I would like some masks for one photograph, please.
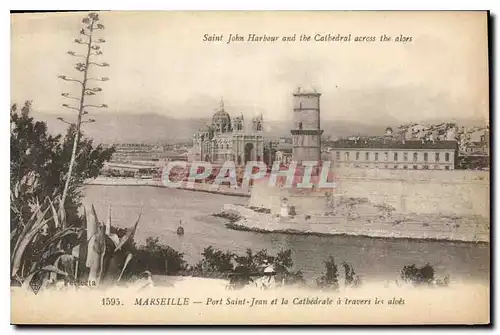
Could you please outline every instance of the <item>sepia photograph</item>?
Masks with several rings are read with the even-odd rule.
[[[78,12],[10,13],[10,275],[11,323],[16,325],[79,324],[116,325],[486,325],[490,323],[491,234],[490,223],[490,99],[488,47],[488,11],[84,11]]]

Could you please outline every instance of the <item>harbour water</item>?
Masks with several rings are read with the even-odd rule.
[[[226,220],[210,215],[220,211],[225,203],[246,204],[248,198],[237,197],[149,186],[115,186],[87,185],[84,194],[84,202],[87,206],[94,205],[101,220],[105,219],[109,205],[111,205],[113,226],[131,227],[142,209],[142,216],[136,235],[136,241],[141,244],[149,237],[158,237],[160,241],[185,254],[184,258],[190,265],[199,261],[204,248],[208,246],[241,254],[249,247],[254,251],[266,249],[271,253],[275,253],[282,249],[291,249],[295,269],[303,272],[306,278],[311,279],[319,276],[325,269],[323,261],[330,255],[334,257],[339,266],[344,261],[351,263],[358,274],[366,281],[397,280],[403,266],[411,264],[422,266],[428,263],[434,266],[438,276],[450,275],[451,281],[478,280],[484,281],[489,279],[489,244],[429,241],[376,239],[352,236],[326,236],[270,234],[231,230],[225,227]],[[177,236],[176,231],[181,220],[185,231],[184,236]]]

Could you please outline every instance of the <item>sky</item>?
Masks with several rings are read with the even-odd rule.
[[[112,66],[96,70],[92,75],[110,77],[110,81],[101,84],[103,91],[91,102],[108,104],[107,113],[154,113],[176,118],[209,118],[224,97],[226,109],[230,114],[251,116],[262,113],[266,120],[286,120],[292,117],[291,94],[297,87],[312,88],[321,93],[321,115],[323,119],[365,122],[424,122],[429,119],[488,119],[488,98],[487,29],[486,14],[478,12],[232,12],[102,12],[100,18],[106,29],[98,32],[97,37],[107,39],[102,46],[103,54],[96,61],[106,61]],[[82,51],[84,47],[73,42],[79,35],[83,13],[53,13],[49,14],[13,14],[11,20],[12,33],[11,52],[11,101],[21,103],[25,100],[32,100],[36,111],[70,116],[71,112],[60,105],[69,102],[60,96],[62,92],[76,92],[77,85],[57,79],[60,74],[77,77],[80,73],[73,69],[74,58],[67,54],[67,50]],[[412,42],[299,42],[256,43],[244,42],[226,44],[228,35],[237,33],[245,37],[249,34],[282,36],[323,34],[379,37],[382,33],[393,38],[400,35],[412,37]],[[224,34],[224,41],[217,43],[203,41],[204,34]]]

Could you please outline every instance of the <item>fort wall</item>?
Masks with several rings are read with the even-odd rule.
[[[476,171],[456,170],[452,171],[432,170],[399,170],[377,169],[338,168],[333,170],[336,180],[336,186],[334,190],[316,190],[315,192],[294,190],[271,187],[264,181],[254,184],[249,204],[251,206],[269,208],[273,214],[280,212],[281,203],[283,198],[287,199],[288,204],[293,205],[298,215],[329,211],[338,205],[342,198],[352,198],[365,199],[371,204],[377,206],[388,206],[394,209],[394,213],[403,215],[415,213],[422,214],[457,216],[478,216],[489,217],[490,205],[489,192],[490,177],[488,171]],[[331,197],[326,193],[331,191]]]

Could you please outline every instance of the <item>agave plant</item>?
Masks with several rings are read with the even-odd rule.
[[[38,199],[35,195],[38,184],[38,179],[34,172],[30,172],[14,184],[11,187],[10,196],[11,220],[11,243],[13,247],[15,245],[12,242],[16,240],[22,232],[26,229],[26,225],[33,225],[32,217],[28,222],[25,222],[26,214],[25,212],[29,210],[29,213],[34,214],[40,206]]]
[[[21,229],[11,236],[11,242],[13,246],[11,258],[11,277],[26,286],[34,279],[42,283],[41,287],[46,287],[53,283],[64,280],[75,281],[88,281],[96,286],[103,282],[114,284],[120,280],[133,255],[127,251],[134,237],[140,218],[140,214],[134,226],[125,233],[121,238],[111,232],[111,212],[106,223],[102,223],[98,219],[94,206],[91,207],[91,212],[88,219],[84,208],[85,228],[70,225],[65,229],[65,211],[57,200],[58,209],[50,199],[46,199],[41,205],[37,202],[34,208],[33,213],[28,221],[19,225]]]
[[[127,267],[133,255],[127,250],[133,240],[142,213],[140,213],[133,227],[126,232],[121,238],[111,232],[111,210],[109,210],[108,220],[105,224],[99,221],[94,207],[92,205],[90,218],[87,222],[87,234],[88,240],[86,254],[86,266],[89,270],[88,281],[93,282],[98,285],[102,282],[109,284],[117,283],[121,278]]]

